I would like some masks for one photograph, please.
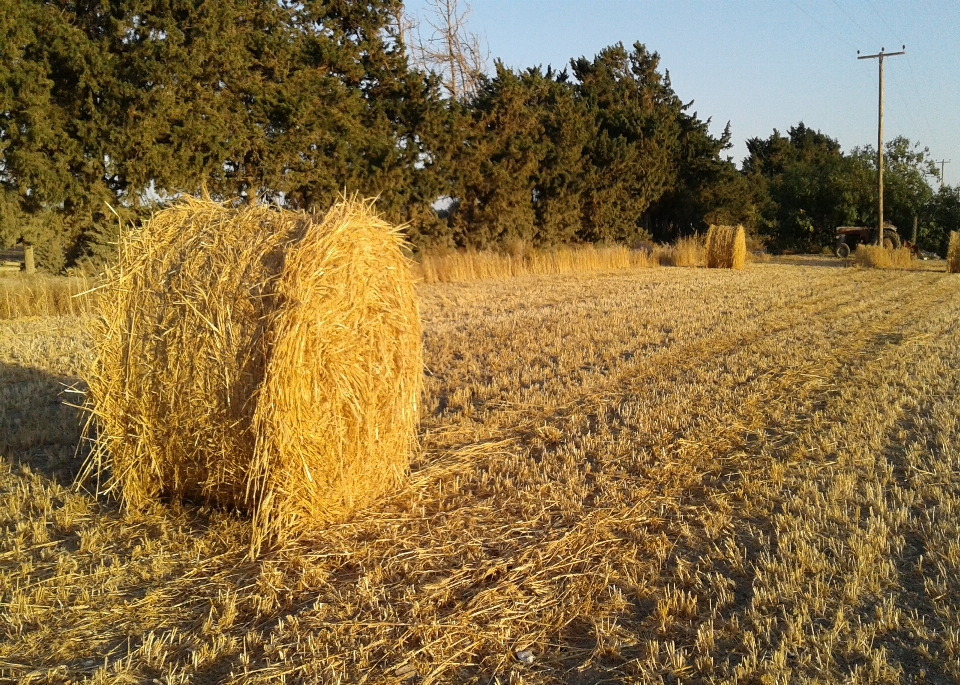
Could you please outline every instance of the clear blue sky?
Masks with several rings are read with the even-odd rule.
[[[857,60],[856,50],[872,55],[884,47],[889,53],[907,45],[907,56],[885,59],[885,140],[901,134],[928,147],[934,157],[954,160],[945,167],[946,182],[952,185],[960,184],[960,0],[913,1],[857,0],[472,0],[469,29],[486,37],[491,56],[514,68],[538,65],[566,66],[571,57],[595,55],[601,48],[621,41],[628,47],[638,40],[661,55],[661,69],[669,70],[674,89],[702,118],[713,117],[712,131],[719,135],[727,121],[731,121],[734,147],[729,153],[738,164],[746,154],[745,139],[769,136],[775,127],[783,132],[800,121],[839,140],[845,150],[864,144],[876,145],[878,60]],[[425,0],[407,0],[408,10],[422,9]]]

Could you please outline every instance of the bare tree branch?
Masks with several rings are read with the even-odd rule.
[[[466,29],[466,20],[471,10],[469,2],[457,0],[431,0],[424,20],[430,32],[425,40],[417,17],[404,17],[412,63],[422,69],[436,72],[441,78],[441,83],[453,99],[461,99],[469,96],[476,91],[480,76],[485,72],[489,53],[482,38]]]

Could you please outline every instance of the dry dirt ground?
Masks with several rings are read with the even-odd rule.
[[[420,287],[428,367],[422,445],[405,490],[357,519],[253,562],[246,558],[250,529],[242,514],[175,505],[125,517],[114,503],[71,487],[79,435],[76,411],[59,403],[88,351],[81,321],[71,317],[0,321],[0,679],[24,682],[625,683],[959,682],[960,678],[960,277],[928,272],[883,272],[768,263],[750,265],[745,272],[660,268],[581,277],[543,277]]]

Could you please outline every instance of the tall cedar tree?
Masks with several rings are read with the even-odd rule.
[[[607,48],[591,61],[583,57],[572,62],[578,95],[595,115],[598,134],[588,143],[585,153],[589,160],[584,185],[581,238],[590,242],[609,241],[631,242],[647,236],[644,226],[644,213],[676,182],[677,169],[674,163],[680,130],[678,118],[682,105],[667,81],[658,71],[659,55],[648,51],[644,45],[636,42],[629,53],[621,44]]]
[[[709,135],[707,123],[688,113],[673,91],[668,77],[658,74],[659,57],[638,43],[630,53],[620,44],[607,49],[591,61],[585,58],[572,61],[573,81],[563,72],[533,68],[517,74],[498,63],[494,77],[482,80],[479,92],[460,110],[460,136],[454,138],[449,173],[454,180],[449,195],[456,200],[452,222],[455,244],[481,247],[518,240],[541,246],[570,242],[636,242],[647,239],[651,216],[672,227],[677,222],[699,229],[710,214],[752,219],[748,188],[729,161],[722,161],[718,155],[728,144],[728,137],[718,140]]]
[[[103,206],[90,198],[109,195],[107,185],[111,180],[104,163],[104,142],[99,135],[104,116],[96,111],[100,103],[96,95],[104,74],[104,62],[80,27],[64,19],[56,6],[16,0],[0,0],[0,184],[3,196],[0,205],[0,239],[5,247],[20,239],[37,245],[38,264],[58,271],[72,255],[84,223]]]
[[[542,125],[536,113],[537,88],[497,61],[494,78],[481,78],[477,93],[472,99],[461,152],[456,156],[458,184],[456,189],[458,205],[453,218],[458,243],[474,247],[517,241],[532,241],[535,233],[535,215],[532,200],[536,174],[544,154]]]
[[[586,154],[588,146],[597,134],[597,120],[569,82],[566,70],[556,73],[549,69],[543,77],[538,69],[530,69],[524,79],[538,86],[537,110],[543,132],[543,155],[535,180],[532,200],[536,217],[537,235],[536,243],[540,245],[557,245],[582,239],[583,202],[589,159]]]
[[[485,246],[519,240],[537,245],[646,239],[651,226],[660,236],[690,230],[710,217],[747,217],[751,206],[731,165],[718,157],[729,138],[712,139],[704,122],[689,114],[659,70],[659,57],[640,44],[608,47],[593,59],[572,60],[572,75],[537,69],[515,72],[499,64],[471,98],[441,100],[438,77],[409,70],[401,37],[399,0],[276,2],[249,0],[4,0],[0,21],[0,240],[36,242],[43,265],[56,270],[79,255],[106,256],[115,237],[118,213],[126,222],[146,215],[157,202],[180,193],[208,192],[219,198],[266,199],[297,208],[324,210],[342,190],[378,196],[380,209],[393,221],[406,221],[415,246]],[[446,199],[454,210],[442,219],[431,206]]]
[[[461,246],[484,247],[500,244],[521,242],[538,246],[554,245],[580,240],[583,185],[588,165],[585,148],[596,133],[595,117],[581,102],[567,74],[533,68],[517,73],[497,62],[495,76],[480,78],[478,92],[463,106],[453,105],[458,112],[458,137],[452,140],[456,148],[449,157],[448,176],[452,181],[449,192],[455,202],[451,216],[454,243]]]
[[[678,171],[676,182],[649,211],[649,225],[655,241],[670,242],[681,236],[705,232],[711,224],[732,225],[741,224],[752,228],[757,220],[753,191],[749,183],[729,158],[723,159],[721,153],[730,148],[731,135],[729,121],[720,138],[714,138],[709,132],[710,119],[702,122],[695,113],[687,114],[692,102],[683,107],[683,112],[679,115],[680,133],[675,164]]]

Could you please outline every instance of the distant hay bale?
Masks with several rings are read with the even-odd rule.
[[[950,235],[949,245],[947,255],[947,273],[960,273],[960,232],[952,231]]]
[[[121,236],[119,264],[98,296],[94,362],[88,372],[89,404],[98,433],[90,468],[108,476],[107,486],[132,510],[166,498],[215,503],[254,511],[253,551],[267,541],[280,541],[327,522],[340,520],[402,482],[414,444],[422,377],[421,326],[401,234],[376,216],[368,202],[343,201],[322,218],[264,207],[231,208],[209,201],[186,199],[157,214],[144,228]]]
[[[746,261],[746,247],[745,232],[742,226],[723,226],[711,225],[708,232],[706,244],[707,264],[708,268],[727,268],[740,270],[744,268]]]

